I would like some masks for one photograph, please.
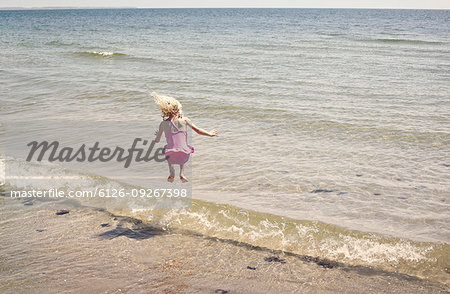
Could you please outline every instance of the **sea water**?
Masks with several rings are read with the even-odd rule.
[[[1,119],[3,126],[18,121],[56,120],[141,125],[144,121],[156,125],[162,118],[150,95],[152,91],[179,98],[185,115],[201,128],[219,130],[218,138],[191,136],[195,152],[191,158],[193,198],[199,199],[191,210],[173,210],[156,217],[150,212],[142,217],[157,220],[163,226],[179,226],[202,233],[293,252],[359,264],[406,264],[404,271],[417,276],[439,276],[440,281],[448,279],[450,180],[449,176],[450,104],[450,11],[444,10],[277,9],[101,9],[97,10],[46,10],[0,11],[0,33]],[[7,156],[1,164],[25,170],[31,168],[23,159]],[[11,135],[35,140],[33,130],[24,128]],[[91,139],[91,134],[75,133],[80,142]],[[107,178],[90,180],[91,186],[102,186]],[[155,129],[138,129],[152,140]],[[48,173],[48,166],[38,166],[41,174]],[[10,185],[20,188],[20,181],[10,181]],[[72,183],[68,180],[60,184],[69,188]],[[409,270],[421,266],[427,270]]]

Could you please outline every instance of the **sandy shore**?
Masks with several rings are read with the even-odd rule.
[[[17,207],[13,209],[2,206],[1,211],[1,232],[0,293],[7,293],[448,293],[448,286],[420,280],[412,277],[385,272],[365,267],[355,267],[323,261],[304,256],[285,254],[230,241],[217,239],[185,232],[169,232],[148,226],[133,218],[114,215],[108,212],[84,209],[71,211],[63,215],[56,215],[55,210],[47,209],[41,210]]]

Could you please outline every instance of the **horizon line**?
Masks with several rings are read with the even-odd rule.
[[[44,6],[40,7],[39,6],[35,7],[0,7],[0,10],[66,10],[83,10],[106,9],[350,9],[385,10],[450,10],[450,8],[404,8],[382,7],[140,7],[124,6],[110,7],[98,6],[100,7],[90,6]]]

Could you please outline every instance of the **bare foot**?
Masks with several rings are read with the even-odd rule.
[[[184,176],[180,176],[180,180],[184,183],[188,182],[188,179]]]
[[[169,176],[167,180],[168,182],[172,183],[174,180],[174,176]]]

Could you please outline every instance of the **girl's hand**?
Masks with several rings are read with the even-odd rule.
[[[217,130],[213,129],[215,130],[210,131],[209,135],[212,137],[217,136],[218,136],[218,134]]]

